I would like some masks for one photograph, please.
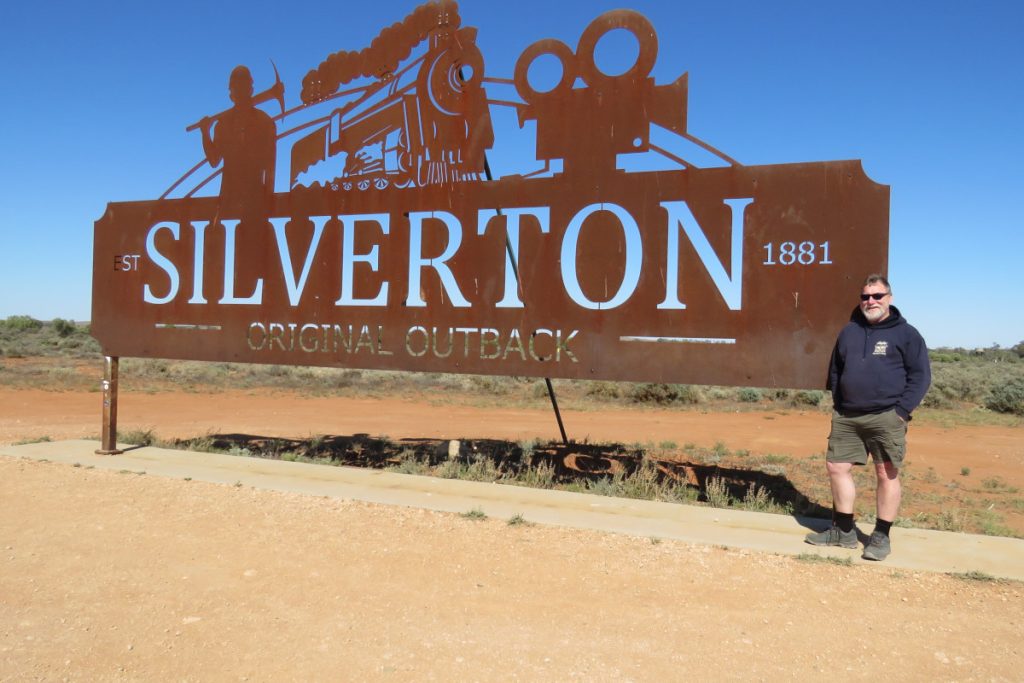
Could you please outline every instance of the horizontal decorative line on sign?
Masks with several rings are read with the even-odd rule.
[[[736,344],[736,339],[732,338],[709,338],[675,337],[631,336],[622,336],[618,339],[623,342],[645,342],[668,343],[699,344]]]
[[[218,331],[222,330],[222,326],[218,325],[206,325],[184,324],[174,324],[158,323],[154,325],[158,329],[182,329],[208,331]]]

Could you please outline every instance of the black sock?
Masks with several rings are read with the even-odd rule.
[[[882,534],[888,537],[893,521],[886,521],[879,518],[876,522],[874,531]]]
[[[834,515],[834,520],[837,527],[846,534],[853,530],[854,524],[854,513],[842,513],[836,512]]]

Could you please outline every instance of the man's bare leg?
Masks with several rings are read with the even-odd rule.
[[[833,505],[836,512],[849,514],[853,514],[856,491],[855,484],[852,474],[853,463],[838,463],[826,462],[826,466],[829,477],[833,500]]]
[[[865,548],[862,557],[867,560],[882,561],[891,553],[891,543],[889,537],[889,532],[898,512],[901,500],[901,484],[899,478],[899,469],[890,462],[876,462],[875,467],[877,480],[876,495],[876,502],[877,518],[875,527]]]
[[[895,521],[900,506],[902,491],[899,476],[899,469],[890,462],[876,462],[875,467],[877,480],[876,503],[877,518],[890,522]]]
[[[852,475],[852,463],[833,463],[826,461],[826,466],[833,495],[833,524],[829,529],[808,534],[805,538],[805,542],[815,545],[834,546],[849,548],[857,548],[858,539],[853,517],[853,510],[855,495],[855,485]]]

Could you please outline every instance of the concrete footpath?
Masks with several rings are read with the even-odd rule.
[[[806,545],[802,540],[807,531],[820,529],[822,521],[779,515],[626,499],[496,484],[450,480],[349,467],[339,467],[134,446],[121,455],[97,456],[98,441],[74,440],[0,447],[0,455],[120,471],[127,470],[150,475],[275,490],[456,513],[480,510],[492,518],[507,519],[519,514],[530,522],[790,555],[809,553],[852,559],[856,563],[879,567],[952,573],[981,572],[995,577],[1024,580],[1024,540],[927,530],[899,528],[893,530],[894,553],[882,563],[861,560],[860,551]]]

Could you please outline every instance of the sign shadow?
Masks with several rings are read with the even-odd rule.
[[[683,503],[702,503],[717,507],[792,515],[805,528],[816,529],[826,526],[832,510],[814,501],[783,474],[769,473],[755,469],[655,456],[640,448],[617,444],[519,442],[497,439],[453,440],[419,437],[396,440],[359,433],[348,435],[322,435],[301,439],[226,432],[171,442],[172,446],[184,449],[317,464],[392,470],[401,473],[494,482],[612,496]]]

